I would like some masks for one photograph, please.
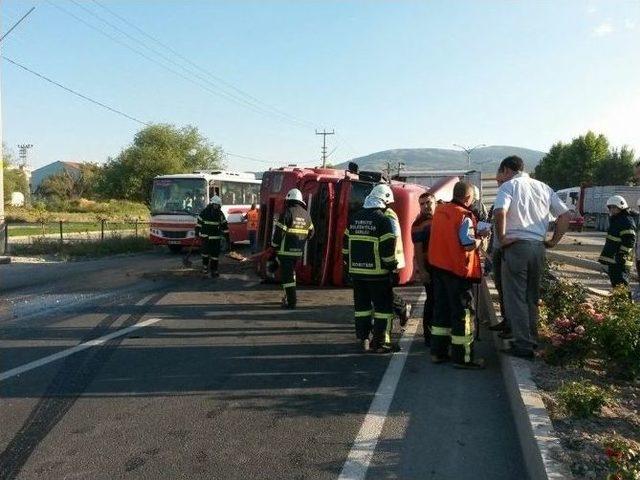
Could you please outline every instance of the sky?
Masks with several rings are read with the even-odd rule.
[[[3,55],[84,95],[143,122],[197,126],[208,139],[228,152],[229,169],[255,171],[285,164],[314,165],[319,162],[322,139],[314,130],[335,130],[336,135],[326,137],[333,164],[386,149],[492,145],[510,145],[547,151],[554,142],[567,141],[591,129],[606,135],[614,147],[630,146],[640,155],[640,0],[438,1],[236,0],[220,1],[0,0],[0,13],[3,33],[34,5],[37,9],[0,44]],[[15,154],[18,144],[31,143],[30,164],[35,168],[57,160],[104,162],[124,149],[143,125],[79,98],[3,60],[1,64],[3,141]]]

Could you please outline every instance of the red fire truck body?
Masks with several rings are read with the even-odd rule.
[[[297,188],[301,190],[314,226],[315,234],[308,244],[303,257],[296,271],[298,283],[322,286],[342,286],[346,283],[343,272],[342,248],[344,232],[352,215],[362,207],[364,200],[373,187],[380,180],[380,175],[373,172],[362,172],[355,174],[341,170],[288,167],[266,171],[263,176],[261,191],[261,220],[258,238],[259,247],[264,250],[269,247],[273,231],[273,221],[284,209],[284,197],[291,188]],[[414,273],[413,256],[413,244],[411,240],[411,226],[419,212],[418,198],[426,189],[419,185],[393,181],[391,185],[395,199],[393,207],[399,218],[403,241],[405,261],[405,267],[400,270],[400,284],[410,283]],[[263,276],[277,281],[277,271],[275,276],[266,271],[266,259],[264,258],[258,263],[258,271]],[[445,188],[450,188],[448,182]]]

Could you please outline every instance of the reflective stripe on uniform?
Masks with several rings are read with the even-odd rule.
[[[454,345],[460,345],[464,347],[464,353],[465,351],[464,359],[465,363],[469,363],[471,360],[471,346],[473,342],[473,328],[472,315],[470,309],[465,309],[464,326],[464,335],[460,336],[454,335],[451,336],[451,343]]]
[[[450,336],[451,334],[451,328],[446,327],[432,326],[431,327],[431,333],[432,335],[441,336]]]
[[[289,228],[287,231],[287,233],[298,234],[307,235],[309,231],[310,230],[305,229]]]
[[[220,225],[220,222],[211,221],[201,220],[202,223],[206,225]]]
[[[367,317],[371,317],[371,316],[373,313],[372,309],[367,311],[355,311],[355,316],[356,318]]]
[[[354,241],[368,242],[373,244],[374,264],[374,268],[359,268],[351,266],[351,258],[349,258],[349,273],[352,273],[368,275],[379,275],[388,273],[388,270],[381,268],[381,260],[379,254],[379,238],[363,235],[349,235],[348,238],[349,243],[348,248],[349,253],[352,249],[351,244]]]
[[[610,257],[600,256],[599,258],[599,262],[603,262],[607,263],[614,264],[616,263],[615,259],[614,259]]]
[[[288,229],[289,228],[285,225],[277,221],[274,222],[275,226],[276,226],[280,228],[286,232]]]
[[[209,256],[208,254],[201,253],[201,257],[206,258],[210,257]]]
[[[284,289],[292,287],[296,287],[296,283],[294,280],[294,282],[283,284],[282,285],[282,286]]]
[[[379,239],[380,242],[384,241],[388,239],[394,238],[397,236],[393,233],[387,233],[383,235],[379,238]]]
[[[393,313],[384,313],[374,312],[373,317],[375,318],[388,320],[386,319],[393,319],[394,315]]]
[[[394,254],[393,256],[387,257],[382,257],[381,260],[385,262],[393,262],[396,258]]]
[[[636,232],[635,231],[631,229],[626,229],[628,230],[623,230],[619,232],[620,237],[621,236],[626,235],[631,235],[635,236],[636,234]]]
[[[280,251],[277,252],[277,255],[282,256],[301,257],[302,255],[302,251],[297,252],[293,252],[280,250]]]
[[[347,254],[349,253],[349,250],[347,249],[342,249],[342,254],[346,255]]]
[[[627,247],[622,245],[619,247],[621,251],[627,252],[631,252],[632,250],[632,248],[631,247]]]
[[[621,238],[608,234],[606,237],[606,239],[616,242],[621,242]]]
[[[204,238],[208,238],[208,235],[206,234],[200,233],[199,236]]]

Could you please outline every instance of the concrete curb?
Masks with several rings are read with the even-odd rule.
[[[515,423],[527,471],[531,480],[547,480],[574,479],[567,466],[560,461],[562,450],[559,439],[556,435],[542,399],[532,378],[530,361],[499,354],[506,389]],[[491,324],[499,323],[494,309],[490,291],[490,286],[484,279],[480,290],[479,313],[483,318],[488,318]],[[503,343],[495,333],[493,337],[498,349],[503,348]]]
[[[603,272],[603,266],[596,261],[577,257],[557,252],[551,250],[547,250],[546,253],[548,260],[560,262],[576,266],[582,268],[599,272]]]

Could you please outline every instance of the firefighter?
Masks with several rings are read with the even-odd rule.
[[[475,231],[477,220],[471,209],[474,199],[473,186],[465,182],[459,182],[454,186],[453,201],[437,206],[432,222],[428,252],[434,291],[434,313],[431,330],[431,360],[435,363],[441,363],[451,358],[456,368],[479,369],[484,367],[483,359],[474,360],[473,343],[474,339],[473,328],[473,284],[480,282],[482,275],[479,252],[481,240],[476,238]],[[451,357],[448,356],[451,345]]]
[[[248,237],[250,244],[251,254],[256,254],[257,237],[257,233],[259,225],[259,216],[260,214],[255,202],[251,204],[250,209],[243,215],[243,219],[247,222],[247,227]]]
[[[283,291],[282,307],[292,309],[296,307],[297,300],[296,295],[296,285],[295,268],[303,253],[307,241],[313,236],[314,228],[300,190],[294,188],[289,191],[285,198],[285,210],[274,223],[274,231],[272,239],[272,245],[279,264],[281,280]]]
[[[197,218],[196,235],[202,239],[201,253],[203,266],[202,270],[205,275],[209,272],[212,278],[219,277],[218,268],[222,239],[226,240],[227,249],[230,245],[229,230],[226,218],[221,209],[221,199],[218,195],[211,197],[210,202],[200,213]]]
[[[609,226],[604,247],[598,261],[602,264],[608,266],[608,274],[612,287],[616,287],[623,284],[629,290],[629,278],[631,267],[633,264],[633,254],[636,238],[636,226],[629,210],[629,206],[623,196],[615,195],[609,198],[606,203],[610,217]]]
[[[364,352],[388,353],[398,348],[391,345],[390,337],[393,317],[393,275],[397,268],[396,249],[396,237],[392,220],[384,213],[387,205],[393,202],[393,193],[388,185],[381,184],[375,186],[365,200],[363,208],[355,214],[344,236],[343,252],[344,262],[353,281],[354,309],[356,336]]]

